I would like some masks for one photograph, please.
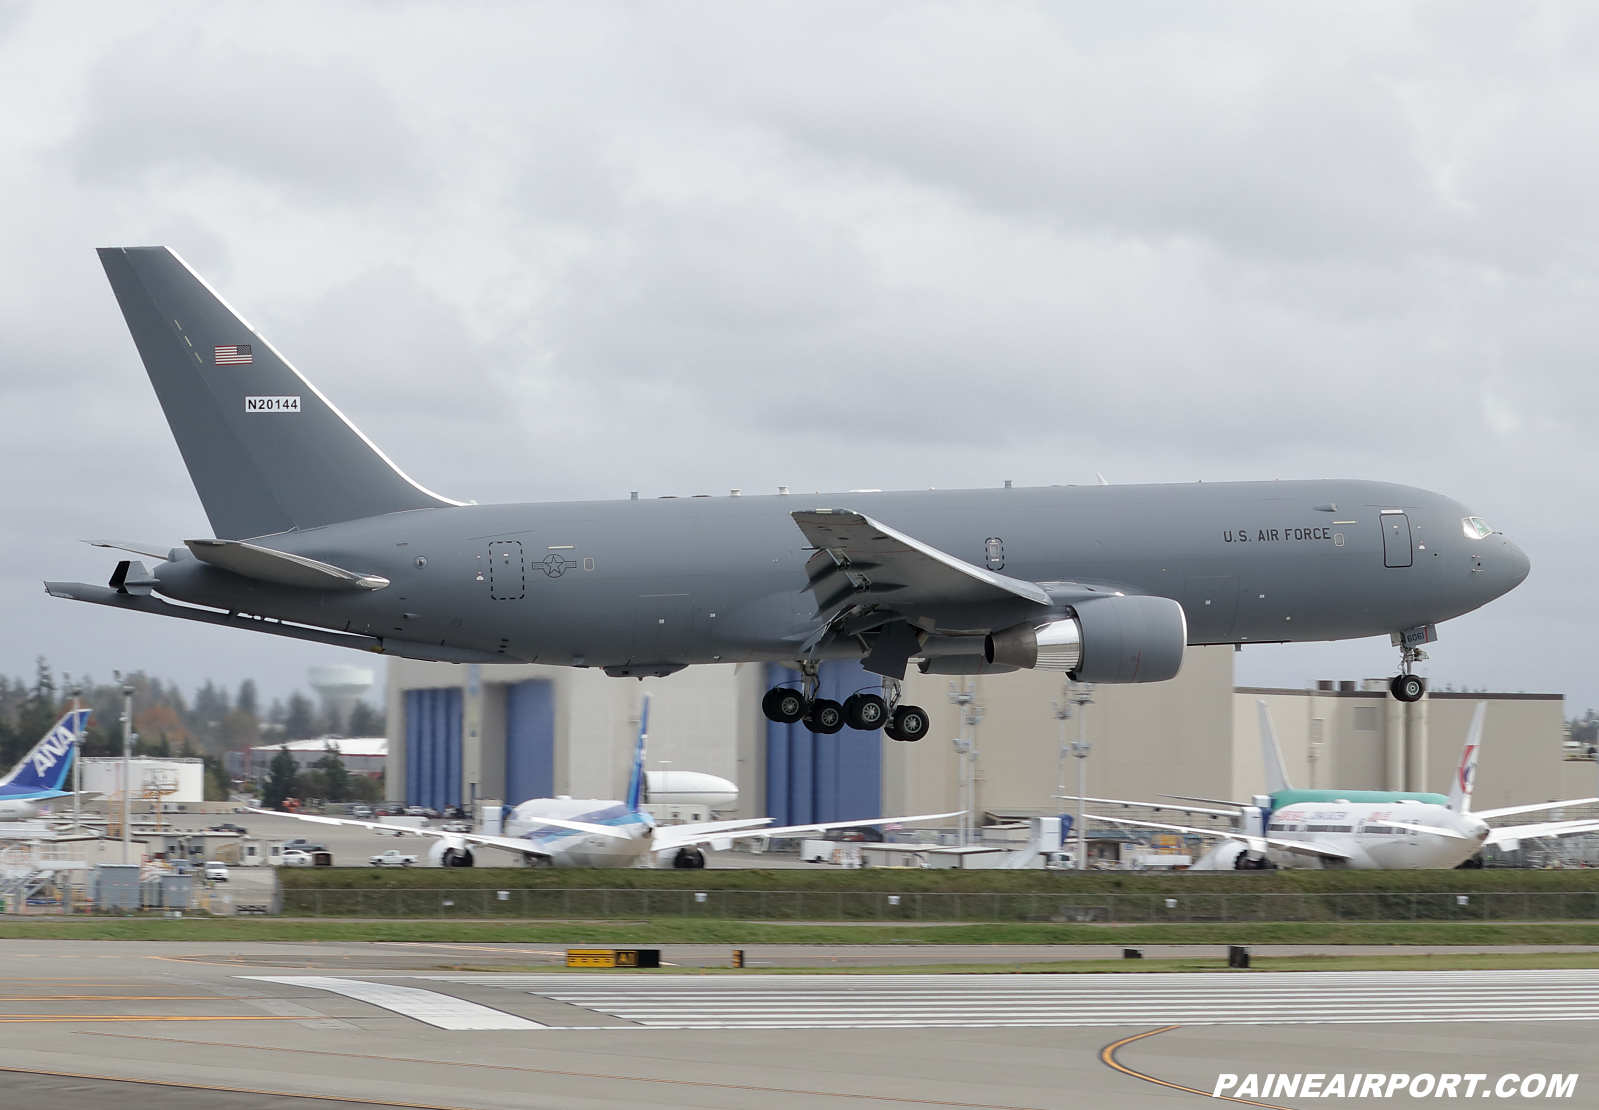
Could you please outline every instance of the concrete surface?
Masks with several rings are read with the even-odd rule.
[[[1599,1075],[1584,1074],[1599,1013],[1599,971],[1196,974],[1186,975],[810,977],[457,972],[460,957],[526,960],[545,946],[84,942],[22,940],[0,945],[0,1025],[4,1025],[6,1104],[37,1110],[74,1110],[113,1099],[129,1109],[301,1110],[316,1095],[355,1104],[491,1110],[684,1107],[841,1108],[922,1105],[1040,1110],[1102,1105],[1136,1109],[1200,1106],[1220,1072],[1577,1073],[1573,1106],[1595,1106]],[[1263,1097],[1256,1105],[1314,1108],[1322,1101]],[[1116,1051],[1118,1071],[1100,1058],[1106,1047],[1145,1032]],[[514,1028],[485,1028],[484,1013],[503,1015]],[[771,958],[800,959],[773,946]]]

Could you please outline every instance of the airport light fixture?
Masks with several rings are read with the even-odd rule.
[[[131,844],[131,767],[132,745],[135,738],[133,731],[133,705],[134,685],[125,683],[122,687],[123,701],[123,710],[120,718],[123,736],[122,784],[122,844],[121,861],[124,865],[130,862]]]
[[[1086,707],[1093,703],[1094,683],[1070,682],[1068,700],[1077,706],[1078,740],[1070,745],[1071,753],[1078,761],[1077,810],[1075,826],[1077,845],[1075,864],[1077,870],[1086,869],[1086,837],[1084,809],[1086,760],[1091,750],[1091,745],[1086,740]]]
[[[83,718],[79,716],[82,706],[82,684],[71,684],[69,690],[73,703],[75,730],[75,747],[73,755],[73,828],[75,833],[81,829],[82,765],[84,735]],[[70,684],[70,675],[63,675],[67,679]]]
[[[983,719],[985,708],[976,704],[975,681],[967,678],[964,689],[958,688],[954,681],[950,682],[949,701],[960,708],[960,734],[953,742],[958,758],[958,804],[962,811],[959,821],[959,844],[964,847],[971,843],[975,825],[976,791],[975,776],[978,753],[975,740],[976,726]]]

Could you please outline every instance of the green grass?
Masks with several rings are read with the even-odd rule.
[[[1504,869],[1421,871],[1314,871],[1130,873],[1123,872],[985,871],[900,869],[829,870],[756,868],[731,870],[474,868],[466,869],[381,869],[369,868],[282,869],[279,876],[284,889],[573,889],[584,888],[688,890],[879,891],[893,893],[1010,893],[1171,895],[1213,893],[1460,892],[1599,892],[1599,869],[1538,870]]]
[[[1092,925],[1029,923],[960,924],[935,926],[787,924],[710,919],[634,921],[519,922],[419,919],[382,921],[329,918],[75,918],[0,919],[0,938],[113,940],[355,942],[486,942],[618,945],[689,943],[724,944],[1159,944],[1414,944],[1418,945],[1563,944],[1599,945],[1599,924],[1550,922],[1295,922]]]

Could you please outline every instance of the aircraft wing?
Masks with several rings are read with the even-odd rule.
[[[394,834],[429,836],[444,838],[457,837],[476,843],[491,843],[516,850],[526,850],[519,838],[496,837],[467,833],[452,833],[439,829],[421,828],[383,823],[291,813],[247,807],[246,812],[278,817],[287,816],[311,823],[362,827]],[[633,839],[627,833],[610,826],[546,817],[523,817],[519,819],[574,831],[620,839]]]
[[[162,548],[155,545],[124,541],[106,540],[87,540],[82,541],[92,546],[109,549],[119,550],[141,555],[163,561],[167,561],[172,550],[170,546]]]
[[[1587,798],[1583,799],[1573,799],[1507,807],[1487,810],[1471,810],[1472,815],[1485,820],[1492,818],[1530,812],[1534,812],[1563,807],[1587,805],[1599,802],[1599,798]]]
[[[651,851],[659,851],[753,835],[772,838],[796,837],[831,829],[850,828],[941,819],[959,816],[962,811],[949,813],[831,822],[771,828],[767,823],[771,819],[754,819],[761,823],[733,821],[694,823],[656,828]]]
[[[818,550],[805,564],[810,586],[818,606],[818,616],[825,621],[851,604],[880,602],[898,607],[931,603],[940,605],[1022,599],[1049,607],[1051,597],[1035,583],[1014,579],[974,565],[932,547],[861,514],[847,509],[814,509],[791,513],[807,540]]]
[[[1247,842],[1252,850],[1259,851],[1266,845],[1283,851],[1312,856],[1322,856],[1345,859],[1353,858],[1350,853],[1325,845],[1286,840],[1274,837],[1256,836],[1210,829],[1100,815],[1088,815],[1088,819],[1152,828],[1156,828],[1193,834]]]
[[[1169,810],[1182,813],[1195,813],[1235,818],[1241,816],[1240,810],[1224,810],[1201,807],[1177,805],[1166,802],[1156,803],[1117,799],[1083,797],[1082,801],[1090,803],[1113,804],[1132,807],[1148,808],[1158,812],[1162,810]],[[1075,795],[1057,799],[1065,803],[1070,803],[1078,800]]]
[[[1599,831],[1599,820],[1585,820],[1581,821],[1550,822],[1492,828],[1484,845],[1499,845],[1513,851],[1520,840],[1552,838]]]

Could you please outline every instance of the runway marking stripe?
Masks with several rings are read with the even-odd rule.
[[[432,1060],[334,1052],[323,1050],[299,1049],[111,1033],[88,1033],[83,1035],[210,1047],[225,1047],[256,1051],[292,1053],[387,1062],[444,1066],[646,1083],[748,1091],[940,1106],[964,1107],[973,1110],[1041,1110],[1007,1104],[991,1104],[915,1098],[906,1096],[886,1096],[715,1083],[702,1081],[641,1077],[500,1065],[452,1060]],[[371,1100],[380,1105],[407,1105]],[[588,1028],[630,1028],[626,1027],[583,1027]]]
[[[1101,1061],[1117,1071],[1154,1084],[1206,1097],[1216,1097],[1229,1101],[1276,1110],[1292,1110],[1286,1107],[1227,1095],[1213,1096],[1208,1092],[1157,1078],[1134,1070],[1120,1063],[1115,1056],[1116,1051],[1128,1044],[1179,1028],[1179,1024],[1165,1027],[1130,1036],[1106,1046],[1100,1053]]]
[[[292,986],[307,987],[341,995],[447,1030],[521,1030],[546,1028],[542,1023],[438,992],[399,985],[325,976],[241,976],[241,978]]]
[[[213,1015],[188,1015],[178,1016],[170,1015],[150,1016],[128,1015],[102,1016],[38,1015],[0,1015],[0,1023],[74,1023],[200,1021],[251,1021],[302,1020],[304,1019],[262,1015],[225,1016]]]

